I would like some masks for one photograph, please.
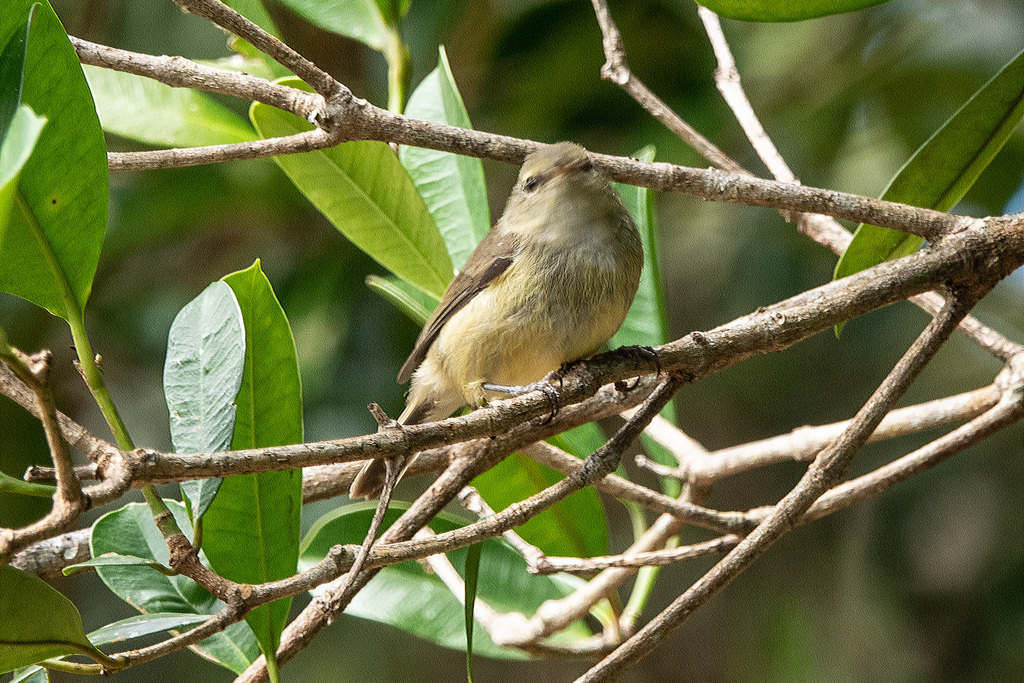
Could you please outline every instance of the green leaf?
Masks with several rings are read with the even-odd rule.
[[[282,0],[282,3],[316,26],[326,30],[361,42],[376,50],[383,52],[387,46],[389,28],[376,0],[347,0],[343,2],[323,2],[323,0]]]
[[[123,600],[144,613],[174,613],[212,615],[223,609],[224,604],[190,579],[182,576],[166,576],[150,568],[127,566],[98,566],[97,573],[110,590]],[[145,504],[131,503],[102,517],[94,524],[90,540],[90,548],[93,558],[112,553],[147,559],[165,566],[169,564],[169,552],[162,536],[156,527],[149,509]],[[193,646],[198,654],[237,673],[244,671],[259,654],[259,647],[247,623],[239,622]],[[191,534],[192,530],[184,506],[176,501],[165,500],[183,533]],[[200,559],[206,563],[205,554],[201,552]]]
[[[466,644],[466,663],[468,683],[473,683],[473,676],[472,659],[473,653],[472,640],[474,628],[474,612],[477,590],[482,548],[482,543],[477,543],[467,549],[464,572],[464,605]]]
[[[375,0],[382,17],[386,23],[396,26],[409,10],[411,0]]]
[[[52,497],[56,490],[56,486],[27,482],[10,476],[0,471],[0,493],[12,493],[36,497]]]
[[[37,4],[27,31],[21,98],[36,114],[48,120],[22,170],[14,192],[7,230],[0,245],[0,289],[28,300],[63,318],[79,317],[89,295],[104,237],[108,198],[108,176],[105,145],[96,112],[76,54],[51,7]],[[29,3],[19,0],[4,8],[5,21],[12,10],[22,18],[21,8],[27,8]],[[4,51],[0,73],[10,74],[9,53]],[[16,89],[10,82],[2,84],[4,102]]]
[[[31,155],[46,122],[45,118],[35,116],[29,107],[22,105],[17,108],[13,117],[0,144],[0,244],[3,243],[17,188],[17,182],[21,171]]]
[[[463,605],[436,575],[425,570],[419,562],[407,562],[381,570],[353,600],[345,613],[392,625],[443,646],[461,651],[465,649],[465,615]],[[478,597],[494,609],[504,612],[518,611],[531,616],[545,600],[563,598],[584,583],[574,577],[529,575],[522,557],[501,539],[485,540],[478,585]],[[366,532],[376,504],[371,502],[351,505],[331,511],[316,522],[303,541],[299,564],[301,572],[323,559],[333,544],[359,544]],[[473,637],[475,654],[502,659],[522,659],[526,657],[522,652],[497,646],[477,624]],[[552,637],[551,642],[562,644],[576,643],[590,636],[590,631],[581,621]],[[443,532],[465,525],[466,521],[442,512],[429,525],[436,532]],[[467,549],[463,548],[446,553],[456,569],[465,567]],[[392,524],[408,505],[393,503],[385,518],[385,525]]]
[[[78,610],[70,601],[40,578],[9,566],[0,566],[0,674],[53,657],[73,653],[87,654],[97,652],[86,636]]]
[[[157,613],[132,616],[107,625],[89,633],[89,637],[92,642],[98,645],[121,642],[165,631],[183,630],[207,620],[207,615],[168,613]]]
[[[17,110],[21,107],[22,90],[29,32],[31,27],[30,17],[13,31],[0,54],[0,138],[5,137]],[[26,14],[17,14],[12,11],[9,18],[21,20],[30,10],[26,7]],[[0,36],[6,35],[5,30]]]
[[[164,573],[172,571],[152,559],[113,553],[107,553],[101,556],[95,557],[83,562],[68,566],[62,569],[62,574],[67,576],[87,570],[102,566],[127,566],[148,567]]]
[[[645,259],[637,294],[622,327],[609,343],[612,347],[636,345],[645,346],[658,346],[669,341],[667,309],[659,261],[659,243],[656,220],[654,195],[651,189],[617,184],[616,188],[636,223],[644,246]],[[649,455],[657,462],[667,465],[675,465],[675,460],[664,448],[645,435],[641,438]],[[679,495],[680,487],[678,480],[663,478],[661,483],[664,493],[673,497]],[[635,157],[645,161],[653,161],[656,151],[651,145],[636,152]],[[675,424],[675,402],[671,402],[661,411],[660,415]]]
[[[88,638],[94,645],[100,645],[123,642],[145,636],[166,631],[186,630],[207,620],[207,615],[167,613],[137,615],[114,622],[89,633]],[[21,681],[28,683],[39,682],[44,683],[48,680],[45,668],[33,666],[20,670],[10,683]]]
[[[635,221],[644,246],[644,262],[637,294],[622,326],[609,343],[612,348],[631,345],[656,346],[668,341],[667,309],[658,257],[659,245],[655,215],[655,204],[652,190],[629,185],[614,184],[616,188]],[[647,146],[633,156],[644,161],[652,161],[656,153],[652,146]]]
[[[14,676],[9,683],[46,683],[50,680],[46,669],[38,666],[28,666],[14,672]]]
[[[776,0],[698,0],[700,4],[724,17],[745,21],[764,22],[785,22],[800,21],[825,16],[860,10],[887,2],[890,0],[787,0],[783,3]]]
[[[235,293],[245,324],[245,370],[237,400],[238,408],[231,446],[234,450],[302,443],[302,417],[301,386],[294,340],[285,314],[257,260],[250,268],[226,276],[224,280]],[[295,573],[300,537],[301,469],[227,477],[205,516],[203,530],[203,548],[216,572],[227,579],[247,583],[261,583],[285,578]],[[285,599],[255,609],[246,618],[266,656],[273,658],[286,620],[291,600]]]
[[[586,487],[532,518],[516,530],[519,535],[549,555],[584,557],[607,554],[607,532],[602,504],[595,488]],[[472,483],[492,509],[500,511],[560,481],[564,475],[515,452],[494,467],[475,478]]]
[[[417,147],[401,146],[400,158],[434,218],[443,238],[454,267],[460,270],[475,247],[489,231],[491,223],[482,164],[479,159]],[[410,97],[405,114],[411,118],[471,129],[471,122],[453,78],[444,48],[440,46],[438,66],[426,76]]]
[[[205,453],[229,450],[234,430],[236,410],[235,400],[241,384],[245,360],[246,340],[241,311],[231,287],[223,282],[215,282],[180,310],[170,327],[163,379],[165,397],[170,417],[170,430],[175,453]],[[206,479],[181,483],[181,489],[189,501],[193,524],[198,524],[219,489],[221,479]]]
[[[234,143],[256,139],[253,130],[239,117],[204,93],[186,88],[175,88],[148,78],[98,67],[85,65],[84,72],[96,103],[96,107],[103,130],[127,138],[162,147],[188,147]]]
[[[420,326],[424,325],[433,309],[438,304],[439,299],[431,295],[425,294],[413,288],[398,278],[386,278],[374,275],[367,275],[366,280],[367,286],[393,304]]]
[[[881,198],[888,200],[948,212],[959,202],[999,151],[1024,117],[1024,52],[1021,52],[980,89],[921,146],[893,178]],[[850,244],[836,266],[834,277],[838,279],[886,261],[913,253],[924,242],[922,238],[882,227],[862,224],[857,230]]]
[[[453,275],[451,262],[434,220],[405,170],[388,145],[378,142],[363,141],[345,143],[330,149],[274,158],[300,191],[354,244],[398,276],[425,292],[440,297]],[[250,115],[257,130],[264,137],[285,136],[308,130],[311,126],[300,118],[272,107],[257,103],[250,108]],[[286,79],[283,84],[301,88],[301,81]]]

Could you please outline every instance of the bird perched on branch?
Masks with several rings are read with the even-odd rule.
[[[643,263],[642,242],[633,220],[606,178],[595,168],[582,146],[564,142],[540,148],[526,158],[503,215],[474,251],[450,285],[416,341],[415,347],[398,374],[398,382],[412,381],[405,409],[397,421],[401,424],[417,424],[445,418],[462,406],[480,406],[489,399],[523,392],[566,363],[590,356],[606,343],[621,326],[637,290]],[[380,494],[389,464],[380,459],[369,461],[351,484],[350,497],[374,498]],[[396,483],[414,456],[391,462]]]

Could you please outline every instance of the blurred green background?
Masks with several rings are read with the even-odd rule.
[[[1003,681],[1024,679],[1024,553],[1021,549],[1024,430],[1018,425],[888,493],[790,534],[621,680],[628,681]],[[295,331],[304,388],[307,441],[358,435],[376,429],[364,406],[374,400],[396,415],[404,400],[394,377],[418,332],[414,325],[362,284],[367,274],[380,272],[302,198],[271,160],[111,176],[111,223],[86,317],[94,348],[103,355],[106,380],[138,445],[170,449],[161,377],[167,331],[177,310],[213,281],[260,258]],[[1024,6],[1011,0],[896,0],[872,10],[789,25],[724,23],[750,100],[784,156],[804,184],[878,196],[907,157],[973,93],[1024,47]],[[412,52],[414,86],[436,64],[437,45],[444,44],[475,128],[543,141],[575,140],[598,152],[627,155],[652,142],[665,162],[707,166],[615,87],[600,80],[600,35],[589,2],[414,0],[402,30]],[[852,416],[919,331],[927,316],[904,302],[849,324],[840,341],[825,333],[781,354],[751,360],[680,392],[677,402],[682,427],[712,449]],[[709,203],[683,195],[659,195],[661,254],[673,336],[711,327],[829,280],[837,258],[767,210]],[[765,174],[713,85],[715,63],[692,3],[681,0],[619,1],[610,3],[636,74],[682,116],[754,173]],[[288,681],[458,680],[464,676],[464,654],[435,647],[391,628],[343,616],[283,671]],[[226,34],[164,0],[57,0],[54,6],[71,35],[144,53],[214,58],[227,55]],[[0,294],[0,324],[21,350],[53,349],[58,407],[101,434],[108,432],[71,364],[70,336],[62,322],[18,299]],[[315,28],[277,4],[267,3],[286,41],[371,102],[386,105],[385,63],[379,53]],[[904,405],[989,384],[1000,365],[970,341],[954,336],[909,392]],[[1024,136],[1018,130],[956,211],[978,216],[1024,211]],[[798,479],[803,466],[785,465],[725,480],[713,491],[710,505],[741,510],[775,501]],[[0,401],[0,468],[15,476],[47,458],[41,428],[5,398]],[[572,680],[589,666],[581,661],[496,662],[477,658],[477,681]],[[230,673],[185,652],[117,675],[119,681],[230,680]],[[92,575],[57,584],[82,610],[88,630],[131,613]],[[1020,271],[981,302],[976,315],[1015,340],[1024,341]],[[702,561],[664,569],[648,615],[665,606],[710,564]],[[855,460],[854,473],[864,472],[937,436],[938,432],[869,447]],[[22,525],[43,514],[43,503],[6,495],[0,499],[0,526]],[[498,215],[518,169],[485,161],[493,214]],[[620,505],[608,502],[616,550],[629,544],[629,524]],[[139,149],[133,143],[110,138],[110,150]],[[244,117],[246,103],[221,100]]]

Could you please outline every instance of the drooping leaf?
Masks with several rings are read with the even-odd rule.
[[[190,615],[212,615],[223,609],[224,604],[190,579],[182,576],[167,576],[147,567],[123,566],[97,566],[97,573],[110,590],[127,603],[144,613],[180,613]],[[90,548],[93,558],[109,553],[127,555],[150,560],[166,566],[169,562],[169,554],[165,541],[156,526],[148,506],[138,503],[131,503],[102,517],[94,524],[90,540]],[[243,672],[259,654],[258,644],[248,624],[240,622],[190,647],[200,655],[237,673]],[[176,501],[165,500],[183,533],[191,534],[192,530],[184,506]],[[201,552],[200,559],[205,562],[205,554]]]
[[[382,569],[353,600],[345,613],[392,625],[443,646],[461,651],[465,649],[465,614],[460,599],[434,574],[424,570],[418,562],[408,562]],[[500,612],[518,611],[531,616],[545,600],[563,597],[582,585],[582,580],[562,575],[538,576],[528,574],[524,559],[501,539],[483,541],[483,555],[479,574],[477,598]],[[299,565],[300,572],[307,569],[324,558],[332,545],[339,543],[361,543],[374,511],[374,503],[360,503],[339,508],[325,515],[313,525],[303,541]],[[524,659],[522,651],[497,647],[477,623],[473,637],[474,652],[479,655],[504,659]],[[590,631],[581,621],[553,636],[552,643],[570,644],[589,637]],[[439,533],[464,525],[465,521],[443,512],[430,523],[430,528]],[[453,566],[459,569],[464,568],[467,549],[463,548],[446,553]],[[394,502],[385,517],[385,526],[392,524],[407,506]]]
[[[385,278],[373,275],[368,275],[365,282],[369,288],[389,301],[416,323],[422,326],[426,321],[439,300],[438,298],[424,293],[413,288],[397,278]]]
[[[27,0],[13,0],[4,7],[4,29],[7,36],[12,16],[18,17],[18,25],[27,37],[24,49],[5,50],[0,57],[0,72],[7,81],[0,84],[0,99],[7,103],[21,91],[21,99],[14,108],[23,103],[49,122],[39,135],[31,156],[24,164],[15,189],[7,229],[0,244],[0,289],[28,300],[63,318],[78,317],[89,295],[105,232],[108,196],[108,177],[105,144],[96,113],[77,55],[50,5],[37,4],[29,21]],[[10,59],[23,60],[23,68],[11,67]],[[14,73],[20,84],[9,81]]]
[[[999,151],[1024,117],[1024,52],[1021,52],[980,89],[923,144],[892,179],[882,198],[887,200],[948,212],[959,202]],[[923,242],[922,238],[879,226],[862,224],[857,230],[850,244],[836,266],[834,277],[838,279],[886,261],[913,253]]]
[[[245,325],[245,369],[237,399],[238,408],[231,444],[233,450],[276,446],[303,442],[301,386],[294,340],[285,314],[257,260],[250,268],[225,276],[224,281],[234,291]],[[231,580],[246,583],[260,583],[285,578],[295,573],[300,537],[301,469],[226,477],[204,520],[203,548],[215,572]],[[255,609],[246,618],[268,659],[274,657],[292,600],[284,599]]]
[[[186,88],[174,88],[149,78],[98,67],[85,65],[84,72],[96,103],[96,107],[103,130],[131,139],[162,147],[188,147],[234,143],[256,139],[254,132],[243,120],[202,92]]]
[[[302,193],[353,243],[392,272],[423,291],[440,297],[453,275],[450,257],[431,215],[404,168],[388,145],[377,142],[348,142],[326,150],[275,157],[276,161]],[[257,131],[264,137],[286,136],[310,129],[310,124],[296,116],[256,102],[249,111]],[[301,81],[286,79],[283,84],[302,88]]]
[[[235,401],[241,384],[245,359],[246,341],[241,309],[230,286],[222,282],[214,282],[178,312],[170,328],[163,380],[165,397],[169,413],[172,442],[176,453],[204,453],[228,450],[234,431],[236,411]],[[198,524],[216,494],[221,482],[220,478],[182,482],[181,487],[190,504],[193,523]]]
[[[488,232],[491,224],[482,164],[479,159],[424,148],[401,146],[400,158],[434,218],[443,238],[454,267],[460,270],[472,251]],[[411,95],[405,112],[408,117],[471,129],[471,123],[451,72],[443,45],[439,50],[438,66],[427,75]]]
[[[722,16],[743,21],[766,22],[786,22],[799,21],[860,10],[887,2],[890,0],[786,0],[782,2],[775,0],[698,0],[700,4]]]
[[[83,631],[81,616],[74,604],[40,578],[10,566],[0,566],[0,674],[53,657],[74,653],[88,653],[97,651]]]
[[[658,346],[670,340],[663,280],[660,273],[659,246],[653,190],[623,184],[615,186],[636,223],[644,246],[645,258],[640,282],[636,296],[622,327],[609,343],[612,348],[623,346]],[[674,458],[660,445],[645,435],[642,439],[646,450],[652,459],[664,465],[675,465]],[[674,479],[663,478],[661,483],[665,494],[676,497],[680,490],[680,482]],[[652,161],[655,156],[655,147],[647,146],[633,156],[644,161]],[[675,420],[674,401],[670,401],[660,414],[674,424]]]
[[[477,590],[482,549],[482,543],[477,543],[467,549],[464,572],[464,601],[466,648],[466,663],[468,683],[473,683],[474,679],[472,666],[473,654],[474,613]]]

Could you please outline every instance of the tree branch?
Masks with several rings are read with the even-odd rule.
[[[974,304],[995,282],[976,290],[960,288],[937,317],[933,319],[863,407],[837,441],[819,454],[795,488],[779,502],[768,517],[706,574],[675,600],[670,606],[602,661],[578,679],[577,683],[610,680],[648,653],[672,630],[678,627],[700,606],[726,586],[795,525],[800,516],[836,481],[891,407],[934,355]]]

